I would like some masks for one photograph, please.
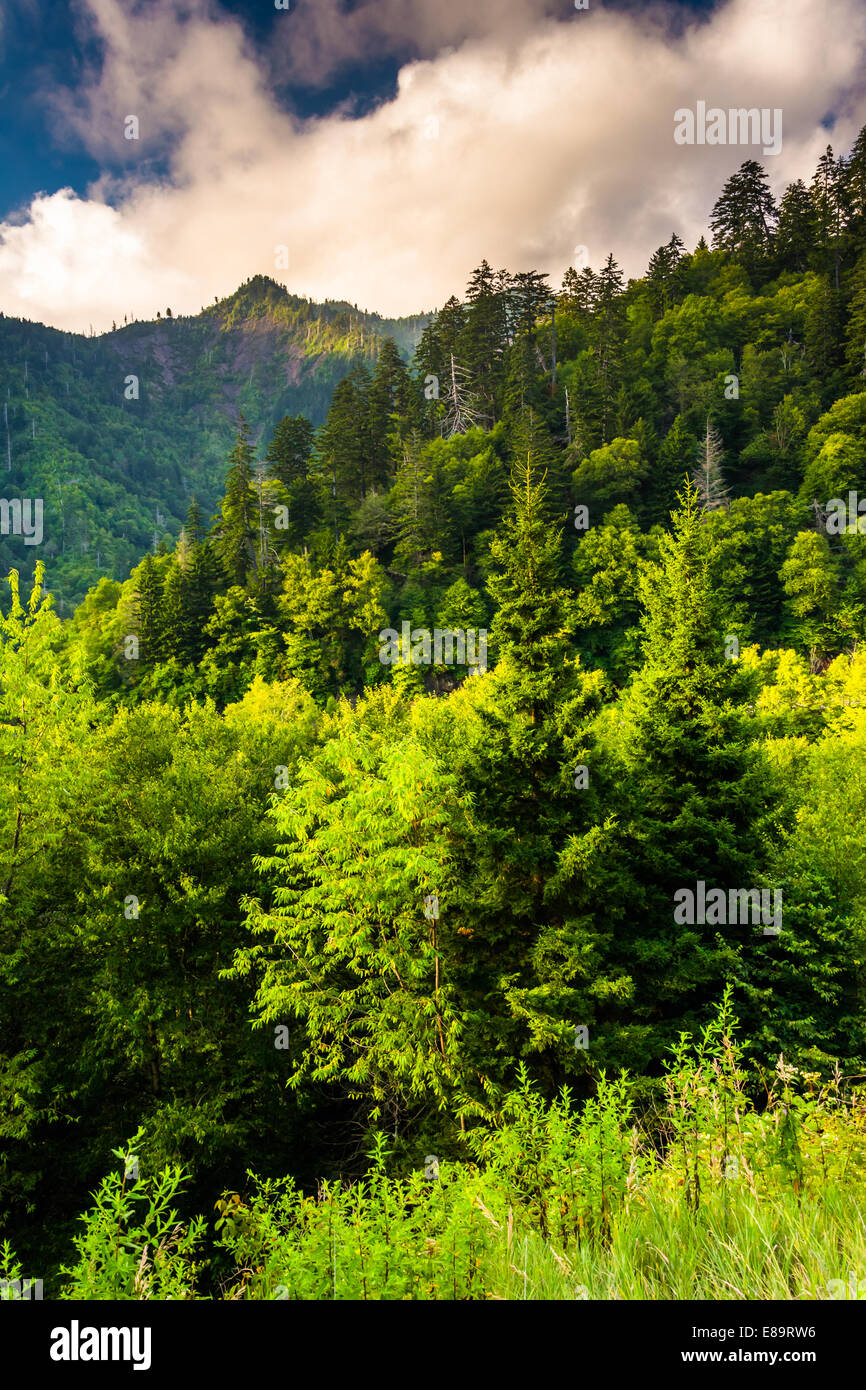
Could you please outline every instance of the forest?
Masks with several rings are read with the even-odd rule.
[[[0,618],[0,1281],[40,1277],[50,1299],[728,1299],[852,1297],[847,1271],[865,1269],[866,1138],[866,127],[846,156],[827,148],[810,182],[793,182],[776,203],[764,166],[749,159],[725,182],[693,251],[674,233],[627,284],[614,256],[569,269],[557,290],[544,272],[495,270],[483,259],[464,289],[402,339],[382,333],[354,357],[321,411],[251,421],[241,399],[216,508],[192,497],[179,533],[139,544],[126,579],[104,576],[61,618],[38,559],[32,579],[11,571]],[[278,288],[259,276],[244,295],[274,301]],[[184,429],[217,430],[203,405]]]

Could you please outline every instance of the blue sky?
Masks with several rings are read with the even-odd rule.
[[[641,273],[651,251],[675,229],[692,244],[702,232],[722,182],[752,150],[677,149],[672,138],[674,111],[697,101],[784,110],[784,146],[767,168],[777,192],[794,176],[808,179],[827,139],[844,151],[865,121],[866,0],[726,0],[720,2],[593,0],[580,12],[567,0],[292,0],[289,13],[261,0],[72,0],[71,5],[0,0],[0,308],[69,328],[103,327],[125,312],[147,317],[166,304],[191,312],[260,271],[313,298],[345,298],[388,314],[427,310],[457,291],[483,256],[514,269],[537,266],[558,277],[583,245],[595,265],[612,249],[628,273]],[[123,119],[132,112],[141,122],[140,140],[123,140]]]

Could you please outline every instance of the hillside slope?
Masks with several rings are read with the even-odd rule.
[[[305,413],[316,425],[323,420],[333,389],[355,361],[375,359],[381,339],[392,336],[404,354],[411,355],[427,316],[389,321],[341,302],[318,305],[292,295],[273,281],[259,275],[196,316],[131,323],[99,337],[89,338],[18,319],[0,318],[0,396],[5,410],[0,425],[0,470],[3,474],[2,497],[43,500],[43,541],[37,547],[14,535],[0,536],[0,569],[16,567],[28,577],[37,556],[46,562],[48,580],[61,612],[69,612],[101,575],[122,578],[155,541],[176,534],[193,493],[209,516],[219,496],[238,411],[245,413],[256,439],[268,435],[284,413]]]

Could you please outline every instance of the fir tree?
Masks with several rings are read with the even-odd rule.
[[[845,206],[846,190],[844,161],[835,157],[832,147],[828,145],[818,164],[812,183],[810,193],[815,215],[818,245],[826,254],[827,263],[832,266],[832,279],[835,290],[840,291],[841,242],[845,221]]]
[[[775,204],[766,174],[760,164],[753,160],[746,160],[734,175],[729,178],[713,208],[710,221],[714,246],[741,257],[746,268],[751,271],[763,263],[771,245],[776,215]]]
[[[646,1032],[645,1040],[656,1054],[684,1020],[697,1020],[735,971],[740,950],[756,948],[761,928],[748,924],[676,923],[677,890],[697,891],[697,882],[726,891],[762,882],[770,798],[758,753],[751,749],[739,708],[746,689],[738,663],[726,660],[723,609],[710,581],[712,548],[697,491],[687,483],[672,534],[662,537],[659,563],[641,581],[644,662],[623,700],[620,746],[625,774],[620,822],[624,832],[607,868],[629,875],[630,885],[621,880],[617,902],[608,906],[615,939],[615,961],[630,980],[628,1028]]]
[[[245,419],[241,415],[235,445],[230,455],[224,495],[214,534],[214,546],[230,583],[243,585],[255,562],[257,522],[255,494],[253,488],[254,451],[249,439],[249,430]]]
[[[380,348],[368,394],[371,465],[371,481],[374,486],[388,484],[394,472],[393,456],[389,445],[389,436],[400,433],[400,422],[407,409],[410,385],[407,370],[393,339],[389,338],[384,340]]]
[[[144,667],[152,666],[161,659],[163,652],[164,624],[163,617],[163,586],[153,557],[148,553],[138,568],[135,593],[135,611],[139,644],[139,659]]]
[[[646,281],[655,318],[661,317],[676,300],[679,286],[679,277],[678,273],[684,250],[684,244],[680,237],[674,233],[669,242],[658,248],[651,257],[647,272]]]
[[[626,321],[623,297],[622,272],[610,253],[596,279],[596,295],[591,327],[591,344],[595,365],[600,417],[601,439],[603,444],[607,442],[613,421],[626,335]]]
[[[309,420],[303,415],[292,416],[286,415],[278,423],[265,456],[270,474],[288,488],[291,484],[307,479],[314,438],[314,429]]]
[[[368,395],[370,382],[368,373],[362,365],[355,364],[348,375],[338,385],[333,395],[326,422],[319,434],[317,446],[324,474],[333,481],[335,499],[341,504],[350,499],[365,498],[370,481],[371,463],[370,417]]]
[[[815,254],[818,232],[817,218],[812,198],[801,179],[786,188],[780,204],[775,248],[781,265],[786,269],[801,272],[807,270]]]

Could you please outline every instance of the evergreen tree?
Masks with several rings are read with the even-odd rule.
[[[823,404],[829,404],[837,394],[836,371],[842,356],[842,321],[841,298],[828,276],[821,276],[810,300],[806,321],[805,348],[809,360],[819,377],[819,387]]]
[[[268,472],[287,488],[293,484],[307,479],[314,438],[314,429],[309,420],[303,415],[292,416],[286,415],[279,421],[265,456],[270,467]]]
[[[807,270],[815,254],[818,232],[817,217],[812,199],[802,180],[797,180],[786,188],[780,204],[775,247],[779,262],[785,269],[801,272]]]
[[[151,666],[160,660],[163,654],[164,625],[163,616],[163,586],[153,557],[148,553],[137,569],[135,595],[135,610],[140,661],[143,667]]]
[[[866,124],[859,132],[845,167],[845,184],[844,199],[852,234],[862,240],[866,227]]]
[[[745,681],[737,663],[726,660],[723,613],[710,579],[712,545],[696,490],[687,483],[672,534],[662,537],[659,562],[642,579],[644,663],[624,698],[619,743],[624,771],[619,819],[622,832],[611,843],[605,869],[619,886],[607,904],[614,956],[607,968],[620,970],[630,983],[621,996],[629,1001],[619,1053],[624,1059],[637,1044],[657,1056],[679,1026],[693,1027],[736,970],[740,952],[761,950],[760,925],[674,920],[682,889],[697,894],[697,882],[728,892],[762,883],[770,797],[760,756],[750,746],[739,705],[744,701]],[[613,1002],[604,1012],[612,1024],[617,1011]]]
[[[771,245],[776,215],[775,204],[766,174],[760,164],[753,160],[746,160],[739,170],[727,180],[720,196],[713,208],[710,221],[714,247],[724,250],[741,257],[746,268],[751,271],[763,265]]]
[[[203,514],[193,494],[188,507],[184,527],[184,531],[189,544],[194,548],[201,543],[204,536],[204,525]]]
[[[466,319],[462,339],[463,356],[469,373],[478,382],[485,412],[493,423],[497,417],[497,402],[501,394],[503,383],[503,364],[507,343],[507,302],[499,287],[497,277],[485,259],[471,276],[466,292],[467,304]]]
[[[684,243],[675,232],[668,243],[658,248],[651,257],[647,272],[646,281],[653,309],[654,317],[661,317],[676,300],[679,287],[679,277],[678,273],[684,250]]]
[[[850,303],[846,334],[847,344],[846,357],[853,379],[853,390],[862,390],[866,382],[866,250],[860,257],[850,277]]]
[[[191,549],[182,531],[176,552],[169,565],[164,582],[162,607],[163,635],[162,644],[164,655],[178,660],[182,665],[193,659],[192,653],[194,629],[194,620],[191,610],[189,584],[189,569],[191,558]]]
[[[235,445],[229,457],[224,496],[214,530],[214,547],[230,583],[243,585],[255,563],[257,522],[255,493],[253,489],[254,473],[254,451],[249,438],[249,431],[245,418],[241,415]]]
[[[593,310],[595,305],[597,291],[596,278],[590,267],[584,267],[579,274],[573,267],[569,267],[565,273],[559,300],[562,307],[575,314],[581,321],[587,321]]]
[[[361,364],[355,364],[348,375],[339,383],[334,392],[326,421],[318,437],[317,448],[325,477],[332,480],[335,500],[335,516],[341,514],[348,499],[364,499],[371,480],[371,455],[369,394],[370,376]]]
[[[408,404],[410,387],[408,372],[393,339],[388,337],[381,345],[373,374],[368,397],[370,420],[371,483],[375,486],[389,482],[394,472],[394,463],[389,441],[391,435],[399,435],[401,431],[401,419],[405,416]]]
[[[586,963],[593,958],[593,929],[580,930],[576,948],[568,898],[556,890],[557,857],[568,835],[584,825],[589,814],[574,789],[574,763],[588,761],[588,721],[599,705],[602,677],[582,672],[574,653],[574,616],[572,598],[561,585],[561,535],[550,522],[554,504],[530,457],[515,460],[511,483],[512,504],[490,549],[492,568],[487,587],[497,607],[490,634],[497,667],[484,681],[466,691],[471,710],[469,743],[455,748],[451,762],[474,807],[471,837],[463,835],[468,890],[463,915],[469,942],[465,968],[467,1037],[489,1083],[503,1080],[512,1056],[555,1048],[568,1072],[574,1070],[573,1032],[567,1021],[576,999],[587,999]],[[573,975],[564,982],[559,953],[573,950],[579,961]]]
[[[844,161],[835,157],[832,147],[828,145],[818,164],[812,183],[810,193],[815,213],[818,247],[825,252],[826,263],[832,267],[832,281],[836,292],[840,290],[840,273],[842,238],[846,218],[845,213],[846,186]]]
[[[596,279],[596,296],[591,328],[591,345],[595,366],[602,444],[606,443],[612,427],[622,368],[627,325],[623,297],[622,272],[610,253]]]
[[[439,371],[435,374],[442,376],[447,374],[452,355],[458,362],[462,360],[463,341],[467,315],[466,308],[455,296],[451,296],[438,314],[436,324],[436,339],[438,350]]]

